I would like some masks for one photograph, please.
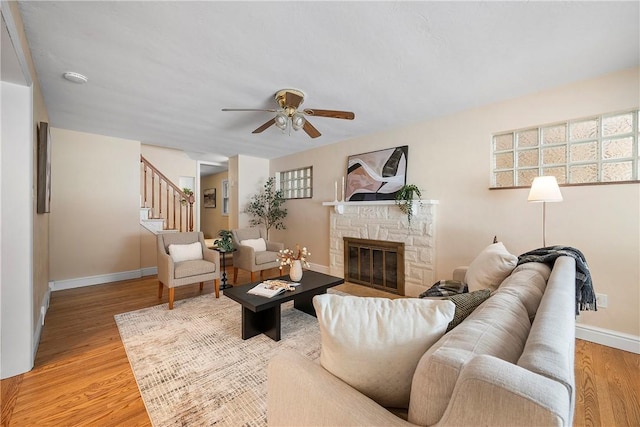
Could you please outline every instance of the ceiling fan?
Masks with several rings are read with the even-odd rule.
[[[275,117],[271,119],[253,131],[252,133],[260,133],[275,124],[279,128],[284,131],[292,128],[296,131],[302,129],[312,138],[317,138],[322,134],[303,116],[310,116],[334,118],[352,120],[356,117],[353,112],[330,110],[308,109],[298,110],[299,106],[304,102],[304,92],[293,89],[284,89],[279,91],[275,95],[275,100],[279,107],[278,109],[241,109],[223,108],[222,111],[260,111],[277,113]]]

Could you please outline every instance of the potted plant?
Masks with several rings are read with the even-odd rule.
[[[225,252],[232,252],[234,248],[233,247],[232,234],[230,230],[225,230],[223,229],[218,232],[219,239],[217,239],[217,246],[220,251]]]
[[[186,187],[185,186],[182,190],[182,192],[189,198],[182,198],[180,201],[180,202],[183,206],[187,204],[191,198],[192,194],[193,196],[193,191],[190,189]]]
[[[263,190],[259,193],[252,196],[250,201],[245,210],[246,213],[255,217],[250,220],[250,224],[254,226],[263,224],[266,229],[266,236],[268,241],[269,235],[269,230],[273,227],[276,229],[286,229],[283,220],[287,215],[287,211],[283,206],[285,201],[282,190],[275,190],[275,177],[270,177],[265,184]]]
[[[418,203],[420,203],[421,191],[416,185],[412,184],[405,184],[397,193],[395,198],[395,202],[402,212],[406,214],[408,219],[409,227],[411,224],[411,220],[414,213],[414,197],[418,198],[417,199]]]

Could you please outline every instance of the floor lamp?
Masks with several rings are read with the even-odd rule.
[[[546,247],[546,202],[559,202],[563,200],[560,190],[555,177],[553,176],[540,176],[535,178],[534,178],[528,197],[529,202],[543,202],[543,247]]]

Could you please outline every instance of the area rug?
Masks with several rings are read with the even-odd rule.
[[[293,308],[292,302],[283,304],[281,314],[281,341],[276,342],[262,334],[247,340],[241,340],[241,305],[223,296],[217,299],[211,294],[175,302],[174,310],[168,310],[167,304],[116,315],[115,319],[130,363],[152,424],[157,427],[182,425],[266,426],[267,365],[271,358],[284,349],[289,349],[317,360],[320,354],[320,334],[316,318]]]

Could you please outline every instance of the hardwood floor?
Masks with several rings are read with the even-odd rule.
[[[68,290],[53,292],[33,371],[0,381],[2,426],[151,426],[126,356],[113,315],[159,304],[156,276],[145,278]],[[576,344],[576,399],[575,426],[640,426],[640,355],[626,352],[579,340]],[[176,300],[200,295],[198,284],[176,288]],[[358,293],[358,285],[340,285],[342,291]],[[249,275],[242,271],[237,279],[240,284],[249,282]],[[213,282],[207,282],[202,293],[213,293]],[[267,277],[276,277],[278,269],[268,272]],[[167,291],[160,302],[167,303]],[[366,290],[367,296],[375,293]]]

